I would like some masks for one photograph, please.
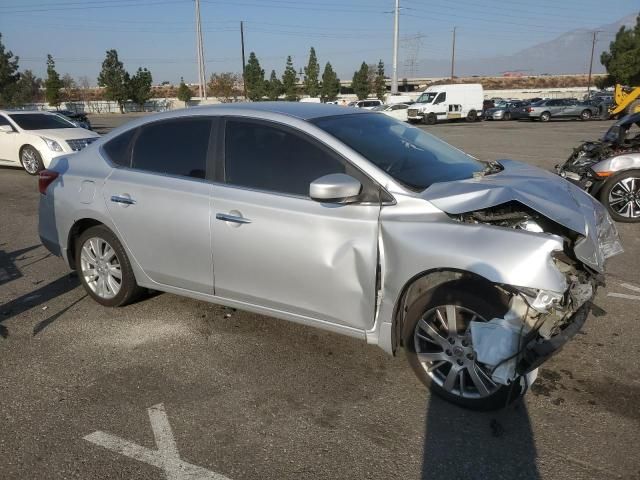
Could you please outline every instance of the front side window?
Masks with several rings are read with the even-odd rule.
[[[205,178],[211,122],[208,118],[196,117],[197,118],[179,119],[159,122],[143,126],[135,142],[132,154],[132,168],[158,173],[198,178]]]
[[[436,92],[426,92],[422,94],[421,94],[417,100],[416,99],[416,103],[431,103],[436,97],[438,93]]]
[[[445,100],[446,102],[446,92],[441,92],[437,97],[434,102],[434,104],[436,104],[443,103]]]
[[[15,114],[9,115],[10,117],[18,126],[24,130],[39,130],[50,129],[77,128],[74,124],[67,120],[57,115],[38,113],[29,113],[27,114]]]
[[[479,172],[485,168],[485,164],[418,128],[407,125],[388,116],[373,114],[365,115],[342,115],[317,119],[312,122],[359,153],[399,182],[411,189],[421,191],[435,183],[471,178],[474,172]]]
[[[345,173],[345,165],[335,156],[311,140],[291,131],[263,123],[238,120],[228,120],[225,129],[225,182],[232,185],[293,195],[308,197],[310,183],[322,176],[335,173]]]

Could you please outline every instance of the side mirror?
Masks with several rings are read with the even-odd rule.
[[[339,173],[326,175],[317,179],[310,184],[309,195],[312,199],[321,202],[325,202],[344,203],[354,199],[359,195],[362,188],[361,182],[346,174]]]
[[[14,130],[13,129],[10,125],[0,125],[0,132],[5,133],[13,133]]]

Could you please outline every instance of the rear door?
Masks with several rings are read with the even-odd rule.
[[[210,229],[212,184],[206,180],[209,143],[216,122],[206,117],[189,117],[185,118],[158,121],[117,137],[103,147],[104,153],[120,168],[115,168],[105,182],[104,199],[118,233],[134,258],[151,280],[160,284],[213,295],[213,270]]]
[[[313,320],[352,327],[361,330],[371,327],[374,319],[379,203],[363,197],[360,203],[350,204],[320,203],[309,198],[309,183],[325,174],[346,173],[358,178],[365,187],[370,180],[330,149],[306,134],[277,123],[231,117],[226,122],[224,137],[224,164],[216,170],[223,175],[213,187],[214,220],[213,225],[213,244],[216,296],[291,314],[303,321]]]

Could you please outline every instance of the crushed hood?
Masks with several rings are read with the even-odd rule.
[[[533,166],[510,160],[500,160],[503,170],[497,173],[469,179],[433,184],[423,192],[422,197],[447,214],[459,214],[492,207],[512,201],[519,202],[561,225],[585,237],[577,243],[574,249],[577,257],[599,271],[603,270],[604,260],[600,254],[597,238],[596,218],[594,200],[589,195],[559,176]]]

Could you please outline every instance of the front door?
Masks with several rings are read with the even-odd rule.
[[[14,163],[18,162],[18,151],[17,140],[18,134],[7,118],[0,114],[0,126],[10,126],[14,129],[10,132],[0,131],[0,162],[7,162]]]
[[[192,117],[187,119],[176,119],[157,122],[142,127],[135,137],[129,152],[130,160],[124,160],[131,168],[115,168],[106,180],[104,190],[104,199],[118,234],[127,246],[135,260],[152,280],[160,284],[213,295],[213,271],[210,229],[212,185],[205,178],[211,121],[204,117]],[[108,155],[109,149],[108,143],[104,148]]]
[[[310,182],[328,173],[347,173],[356,176],[348,162],[310,137],[277,124],[239,119],[228,119],[225,129],[224,183],[213,186],[213,208],[216,219],[213,223],[213,243],[216,296],[222,297],[316,320],[363,329],[370,328],[374,319],[379,203],[357,203],[347,205],[320,203],[308,198]]]

